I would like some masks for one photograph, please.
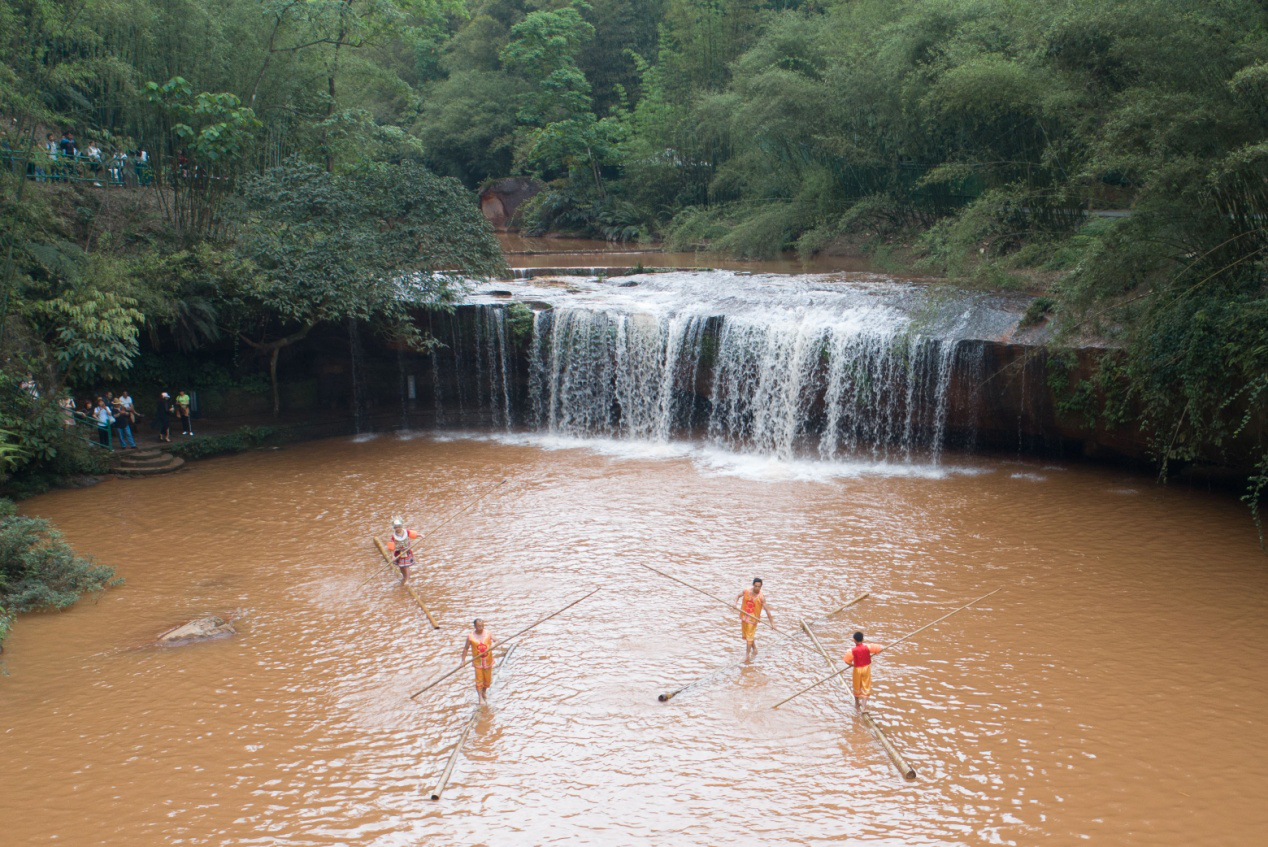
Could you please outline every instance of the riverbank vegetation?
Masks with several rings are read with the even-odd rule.
[[[1094,336],[1120,348],[1091,379],[1054,379],[1066,404],[1099,425],[1141,427],[1164,469],[1180,461],[1226,461],[1267,474],[1268,297],[1264,294],[1268,207],[1268,10],[1257,0],[1088,0],[1047,3],[988,0],[232,0],[211,7],[181,0],[84,0],[71,6],[20,0],[0,10],[0,114],[7,119],[0,214],[13,255],[4,265],[4,377],[15,384],[28,369],[47,387],[117,381],[147,355],[192,354],[232,341],[234,361],[274,375],[279,354],[318,326],[373,326],[407,344],[427,344],[401,316],[393,285],[403,272],[420,271],[419,301],[444,304],[453,286],[437,269],[491,273],[500,262],[468,192],[510,173],[535,177],[544,188],[517,213],[526,232],[564,231],[615,239],[654,239],[748,256],[858,249],[962,285],[1040,293],[1062,346]],[[67,128],[111,151],[103,164],[48,161],[43,137]],[[41,404],[0,409],[0,427],[19,432]]]
[[[112,569],[77,556],[56,530],[46,520],[17,515],[11,501],[0,498],[0,644],[7,635],[16,613],[48,609],[62,609],[74,604],[83,594],[106,589],[122,583]]]

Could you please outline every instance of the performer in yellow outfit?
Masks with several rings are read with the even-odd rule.
[[[736,598],[737,607],[740,609],[741,635],[746,644],[745,662],[751,662],[758,652],[756,644],[756,630],[761,615],[764,611],[768,621],[773,628],[774,624],[765,596],[762,592],[762,579],[754,578],[751,588],[744,589]]]
[[[867,712],[867,702],[871,693],[871,669],[872,657],[882,651],[883,647],[864,643],[864,634],[856,631],[853,636],[855,644],[844,656],[845,664],[853,668],[852,675],[853,691],[857,711]]]
[[[466,661],[468,651],[472,652],[473,660],[472,665],[475,671],[475,682],[480,702],[487,701],[487,692],[492,683],[493,661],[492,651],[494,644],[493,634],[484,625],[483,621],[477,618],[473,622],[473,632],[467,635],[462,652],[462,662]]]

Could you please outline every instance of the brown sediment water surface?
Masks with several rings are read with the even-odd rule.
[[[876,269],[871,261],[861,255],[818,255],[804,259],[791,252],[767,259],[740,259],[727,254],[705,251],[673,251],[656,244],[644,245],[627,242],[609,242],[587,239],[565,238],[531,238],[507,234],[498,234],[508,265],[514,268],[586,268],[642,266],[646,268],[721,268],[759,273],[801,274],[845,271],[868,272]]]
[[[53,518],[76,548],[118,568],[128,584],[62,614],[23,616],[7,644],[0,687],[0,844],[110,845],[973,844],[1253,845],[1268,831],[1268,676],[1268,577],[1250,519],[1233,497],[1153,485],[1149,478],[1107,469],[953,455],[940,464],[781,462],[695,447],[509,436],[385,436],[319,442],[200,463],[178,475],[55,493],[24,502],[22,511]],[[743,656],[735,614],[638,566],[647,563],[728,599],[761,575],[778,628],[791,632],[865,590],[872,596],[846,615],[814,625],[823,643],[839,653],[857,627],[881,645],[1000,585],[1005,590],[876,659],[874,715],[920,775],[904,782],[836,687],[827,685],[774,711],[770,706],[825,672],[804,638],[776,643],[764,632],[758,661],[660,704],[655,696]],[[475,698],[468,669],[412,702],[407,695],[455,664],[471,618],[481,615],[496,634],[509,634],[597,586],[603,591],[524,637],[471,734],[441,802],[427,799]],[[422,546],[417,585],[443,629],[435,632],[385,572],[369,539],[399,512],[423,532],[504,476],[510,482]],[[236,638],[178,648],[148,647],[159,632],[193,616],[242,609]]]

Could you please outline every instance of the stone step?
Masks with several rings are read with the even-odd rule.
[[[168,464],[175,457],[168,453],[156,453],[149,455],[139,455],[135,453],[129,452],[117,456],[116,463],[119,467],[147,467]]]
[[[157,456],[162,454],[162,449],[157,447],[147,447],[133,450],[129,450],[119,453],[119,455],[134,458],[145,458]]]
[[[177,471],[185,464],[185,460],[179,457],[169,456],[170,461],[161,465],[120,466],[115,469],[115,475],[133,477],[158,475]]]

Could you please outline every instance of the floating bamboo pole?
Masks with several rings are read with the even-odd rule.
[[[561,614],[565,611],[597,593],[600,589],[596,588],[587,594],[575,600],[553,613],[542,618],[535,623],[517,632],[500,642],[506,644],[545,622]],[[434,687],[472,662],[476,658],[474,657],[465,661],[455,668],[441,675],[410,696],[410,699],[415,699],[424,692]]]
[[[968,603],[904,636],[884,648],[884,652],[911,638],[921,632],[1000,591],[1003,588],[999,588]],[[775,709],[828,681],[841,675],[851,668],[847,667],[818,681],[772,706]]]
[[[861,713],[864,722],[872,731],[886,753],[901,775],[908,780],[914,780],[917,775],[915,769],[910,766],[867,713]],[[805,621],[801,620],[800,625],[831,668],[837,670],[837,665],[831,655],[823,646]],[[838,676],[837,680],[841,687],[845,688],[844,680]]]
[[[447,524],[482,500],[510,479],[504,478],[487,489],[478,496],[460,508],[417,539],[414,539],[414,543],[420,544]],[[370,581],[368,577],[361,585]],[[389,559],[388,565],[395,564]]]
[[[723,673],[744,665],[745,661],[730,664],[675,690],[659,694],[657,699],[661,702],[666,702],[686,690],[701,684]],[[871,595],[866,592],[851,600],[824,617],[830,617],[860,602]],[[780,632],[779,637],[780,641],[790,639],[793,635]]]
[[[870,596],[870,592],[865,592],[834,611],[823,617],[829,618],[834,616],[864,599]]]
[[[419,596],[407,582],[402,584],[423,612],[435,631],[441,629]],[[387,549],[384,543],[378,537],[374,537],[374,542],[378,548],[384,559],[390,567],[393,563],[391,554]]]
[[[450,754],[449,758],[437,784],[430,796],[433,801],[439,801],[450,778],[460,752],[485,703],[481,702],[474,708]],[[493,675],[493,681],[496,681],[502,667],[507,661],[518,645],[512,645],[504,654],[494,670]]]
[[[864,712],[860,714],[864,723],[870,728],[892,762],[905,779],[910,780],[916,779],[918,773],[905,760],[874,721],[870,714]]]

